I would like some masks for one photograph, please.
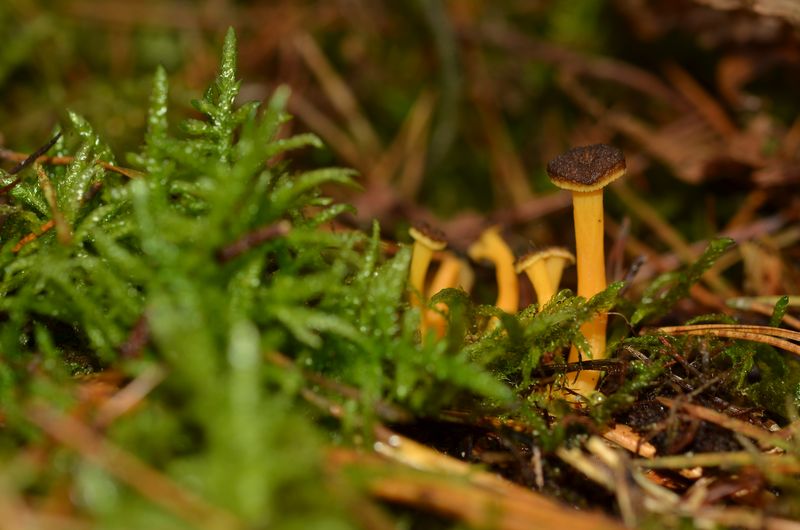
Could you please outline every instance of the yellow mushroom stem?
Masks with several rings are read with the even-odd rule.
[[[553,256],[555,257],[545,260],[545,266],[547,270],[548,276],[553,289],[552,294],[547,300],[547,301],[559,291],[560,284],[564,269],[569,264],[574,263],[574,258],[566,258]]]
[[[555,295],[557,287],[554,283],[547,266],[546,260],[540,259],[532,263],[525,271],[534,287],[539,305],[543,306]]]
[[[412,256],[409,275],[409,279],[411,288],[410,295],[410,302],[413,307],[421,308],[425,305],[421,297],[424,292],[424,288],[425,280],[430,263],[433,254],[433,250],[420,241],[415,241],[412,250]]]
[[[519,259],[516,266],[517,273],[525,272],[533,285],[540,307],[550,302],[557,292],[559,288],[563,270],[567,265],[575,262],[574,256],[565,249],[557,247],[551,247],[527,253]]]
[[[426,302],[423,298],[425,294],[425,281],[430,263],[434,252],[443,250],[446,246],[444,235],[426,224],[419,224],[409,229],[409,234],[414,240],[409,275],[410,289],[410,303],[413,308],[418,308],[420,312],[420,331],[424,337],[426,330]]]
[[[519,297],[517,276],[515,271],[513,254],[501,236],[497,227],[493,227],[484,231],[478,241],[473,244],[468,251],[470,256],[474,260],[486,259],[491,261],[495,264],[498,289],[498,294],[495,306],[508,313],[515,313],[518,308],[518,301]]]
[[[468,292],[472,285],[471,279],[472,275],[468,264],[453,253],[447,252],[444,257],[427,291],[427,297],[430,298],[442,290],[448,288],[461,288]],[[447,310],[447,304],[440,302],[435,307],[437,311],[428,311],[425,316],[427,326],[435,331],[439,337],[444,336],[446,329],[446,320],[443,315]]]
[[[603,190],[585,192],[573,191],[573,209],[576,239],[576,255],[578,275],[577,295],[588,299],[605,289],[606,285],[604,247]],[[592,360],[606,359],[606,331],[607,315],[601,312],[581,326],[581,332],[589,344]],[[567,381],[570,388],[582,395],[587,395],[595,389],[601,372],[594,370],[584,370],[577,373],[567,373]],[[569,354],[568,363],[578,362],[580,358],[578,349],[573,345]]]

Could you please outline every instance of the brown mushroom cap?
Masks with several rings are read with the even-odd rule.
[[[586,192],[599,190],[623,175],[626,169],[625,157],[620,149],[606,144],[596,144],[587,146],[573,148],[552,160],[547,164],[547,173],[552,182],[558,187],[572,191]]]
[[[444,233],[432,227],[426,223],[417,223],[409,229],[409,234],[415,241],[419,242],[434,251],[443,250],[447,245],[446,239]]]
[[[575,263],[575,256],[569,251],[561,247],[549,247],[541,249],[530,251],[519,258],[516,263],[515,267],[516,273],[521,273],[526,269],[538,261],[554,257],[561,258],[571,264]]]

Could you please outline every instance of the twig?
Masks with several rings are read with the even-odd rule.
[[[800,460],[791,455],[757,454],[746,451],[727,451],[721,452],[665,456],[648,459],[634,459],[633,464],[643,468],[658,469],[682,469],[716,467],[726,469],[756,465],[762,469],[777,473],[790,474],[800,473]]]
[[[103,403],[97,412],[94,422],[98,427],[103,427],[108,425],[117,418],[135,407],[154,389],[162,382],[166,375],[165,370],[158,366],[151,366],[146,369],[132,381]]]
[[[745,297],[733,298],[726,301],[729,306],[738,309],[748,310],[751,309],[752,304],[761,304],[767,306],[775,306],[782,297],[783,296],[756,296],[752,297]],[[800,308],[800,296],[788,296],[788,307]]]
[[[752,11],[759,14],[769,16],[776,16],[784,19],[790,22],[796,26],[800,26],[800,6],[793,0],[695,0],[696,2],[710,6],[716,9],[725,10],[743,9]]]
[[[502,191],[507,203],[517,206],[528,201],[533,195],[527,174],[507,128],[503,122],[496,104],[497,98],[487,71],[482,52],[477,46],[469,47],[465,55],[470,81],[469,93],[478,113],[484,138],[488,149],[493,177],[492,181],[497,181],[502,187]]]
[[[694,325],[662,327],[657,329],[667,334],[686,333],[701,331],[730,331],[743,332],[771,337],[777,337],[795,341],[800,341],[800,332],[771,326],[750,325],[742,324],[692,324]]]
[[[285,236],[291,229],[291,223],[285,220],[284,220],[259,228],[246,234],[234,242],[220,249],[216,254],[217,260],[223,263],[227,262],[239,256],[245,252],[261,244],[274,239]]]
[[[785,440],[761,428],[741,420],[736,419],[711,409],[682,401],[659,397],[658,401],[671,408],[681,408],[692,416],[701,420],[709,422],[729,430],[754,439],[763,445],[769,447],[777,447],[783,449],[790,449],[791,445]]]
[[[512,52],[515,56],[556,65],[574,73],[579,73],[623,84],[668,103],[685,112],[688,108],[680,96],[656,76],[648,71],[634,66],[626,62],[610,58],[585,55],[552,43],[533,39],[505,24],[487,24],[480,28],[478,37],[484,41]]]
[[[20,162],[8,171],[8,175],[14,175],[19,173],[27,167],[34,163],[56,143],[61,136],[60,131],[48,142],[33,153],[29,155],[18,153],[14,153],[17,158],[8,158]],[[22,181],[22,177],[20,175],[10,183],[0,188],[0,195],[7,193]],[[4,155],[9,152],[0,148],[0,158],[6,158]]]
[[[772,306],[760,303],[744,298],[733,298],[735,299],[726,300],[726,305],[739,309],[743,309],[766,316],[771,317],[774,312],[774,303]],[[781,317],[781,321],[787,325],[795,329],[800,331],[800,319],[797,318],[787,313],[786,313]],[[731,300],[737,301],[732,305]]]
[[[609,187],[625,205],[631,211],[641,220],[650,227],[659,238],[663,241],[686,263],[691,263],[696,259],[698,254],[685,240],[682,235],[653,208],[640,198],[626,185],[620,181]],[[716,292],[725,297],[736,296],[735,291],[718,275],[708,270],[703,276],[703,280],[713,287]]]
[[[628,425],[618,424],[602,433],[603,438],[616,444],[630,452],[646,458],[651,458],[655,456],[656,452],[656,448],[636,433]]]
[[[318,80],[330,101],[345,120],[360,149],[373,160],[382,149],[378,136],[359,108],[357,101],[351,90],[341,77],[334,69],[311,36],[305,32],[296,36],[294,42],[295,47],[306,64]]]
[[[365,159],[359,148],[349,134],[323,113],[312,103],[296,91],[291,94],[288,104],[289,111],[295,115],[324,140],[327,145],[341,156],[343,160],[366,175],[372,164]]]
[[[26,235],[12,248],[12,252],[17,253],[28,244],[32,243],[34,241],[39,237],[45,234],[55,226],[55,222],[53,220],[49,220],[40,226],[39,230]]]
[[[129,178],[139,178],[145,176],[142,172],[132,169],[114,165],[110,163],[102,161],[97,161],[96,164],[107,170],[120,174]],[[30,163],[36,162],[43,165],[66,165],[70,164],[74,161],[74,157],[70,156],[44,156],[40,153]],[[24,154],[4,149],[0,149],[0,158],[13,161],[24,161],[32,157]],[[5,188],[0,189],[0,194],[5,193]],[[48,149],[53,146],[51,144]]]
[[[303,371],[303,378],[320,387],[337,393],[349,399],[358,399],[360,395],[357,389],[311,371]],[[378,416],[385,421],[396,423],[408,422],[412,419],[411,415],[406,411],[392,404],[381,401],[378,401],[375,405]],[[315,404],[326,410],[335,417],[340,418],[343,412],[339,405],[323,398],[317,394],[311,392],[304,395],[307,400],[313,396]],[[278,352],[270,352],[266,354],[266,359],[273,364],[285,369],[298,369],[293,360]]]
[[[694,107],[697,111],[713,129],[723,137],[730,137],[737,133],[737,128],[716,100],[684,69],[676,63],[671,62],[666,64],[664,69],[671,82]]]

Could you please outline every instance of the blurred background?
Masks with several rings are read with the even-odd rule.
[[[545,163],[571,146],[607,141],[625,149],[630,175],[607,193],[610,274],[615,280],[629,276],[630,264],[641,255],[648,259],[636,278],[643,281],[695,258],[711,236],[732,235],[742,244],[703,281],[707,292],[692,293],[714,308],[731,295],[798,293],[800,185],[800,6],[777,0],[411,0],[249,1],[61,0],[3,0],[0,13],[0,148],[28,153],[44,142],[70,109],[87,117],[120,158],[140,143],[152,74],[159,63],[170,73],[173,124],[193,112],[186,102],[199,96],[216,71],[223,34],[230,25],[238,31],[241,101],[266,99],[282,83],[291,87],[289,132],[313,131],[325,141],[327,149],[302,151],[294,162],[300,166],[339,165],[357,168],[365,191],[342,198],[358,206],[359,214],[348,222],[364,227],[378,217],[388,238],[402,238],[410,219],[424,219],[444,229],[455,249],[463,249],[483,228],[499,222],[515,250],[554,244],[573,245],[569,196],[548,183]]]

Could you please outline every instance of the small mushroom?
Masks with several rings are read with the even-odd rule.
[[[460,288],[467,292],[471,290],[474,280],[474,274],[468,263],[462,258],[451,252],[445,252],[439,267],[428,288],[427,295],[428,299],[445,288]],[[445,333],[446,323],[443,313],[447,312],[447,304],[440,303],[435,306],[438,311],[428,311],[426,315],[426,322],[428,327],[435,330],[438,336],[442,337]]]
[[[501,236],[499,227],[494,226],[485,230],[477,241],[469,247],[468,252],[470,258],[476,261],[484,259],[494,262],[498,287],[498,295],[495,306],[508,313],[513,313],[517,311],[519,298],[517,277],[514,266],[514,258],[513,254]]]
[[[424,223],[419,223],[409,228],[409,234],[414,240],[409,276],[411,290],[410,295],[410,302],[413,307],[422,308],[424,304],[423,300],[425,280],[432,256],[435,251],[443,250],[447,244],[443,233]]]
[[[622,150],[609,145],[598,144],[571,149],[548,163],[546,172],[555,186],[572,191],[576,246],[578,285],[577,294],[588,299],[606,288],[604,245],[603,188],[625,174],[626,164]],[[591,359],[605,359],[606,326],[607,314],[599,314],[582,326],[581,331],[590,346]],[[582,371],[574,378],[568,377],[572,389],[585,396],[595,389],[599,376],[599,371]],[[568,362],[578,362],[579,351],[573,345]]]
[[[530,252],[524,255],[517,261],[516,270],[518,274],[524,271],[529,278],[535,289],[539,305],[542,306],[549,302],[558,290],[563,270],[567,265],[575,263],[575,256],[566,249],[559,247],[549,247],[539,250]]]

